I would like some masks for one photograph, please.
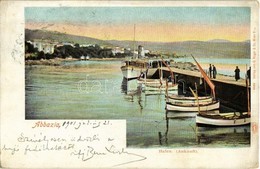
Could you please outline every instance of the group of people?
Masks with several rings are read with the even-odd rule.
[[[217,71],[215,66],[210,64],[209,69],[209,75],[211,79],[212,77],[213,74],[213,78],[216,79]]]
[[[211,79],[213,77],[215,80],[217,72],[217,71],[215,66],[210,64],[209,67],[209,75]],[[240,78],[240,70],[237,65],[236,68],[234,72],[235,72],[235,79],[237,82]],[[249,67],[249,69],[247,71],[247,78],[249,79],[249,83],[250,85],[251,73],[251,67]]]
[[[237,82],[240,78],[240,70],[237,65],[236,68],[234,72],[235,72],[235,79]],[[246,77],[249,81],[249,85],[250,85],[251,77],[251,67],[249,67],[248,71],[247,69]]]

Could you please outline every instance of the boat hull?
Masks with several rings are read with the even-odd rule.
[[[145,90],[144,93],[145,91],[145,95],[165,95],[165,90]],[[167,92],[170,94],[177,94],[178,92],[178,90],[171,90]]]
[[[197,100],[197,98],[193,97],[188,97],[177,95],[169,95],[168,97],[175,100]],[[198,98],[199,100],[203,100],[212,99],[212,97],[210,96],[199,96]]]
[[[193,117],[195,118],[197,114],[197,112],[180,112],[166,111],[166,117],[169,118],[186,118]],[[217,115],[219,114],[219,110],[213,110],[211,111],[203,112],[201,113],[212,115]]]
[[[146,84],[145,86],[145,90],[156,91],[166,91],[167,88],[163,85],[160,86],[159,84],[157,85],[153,85],[155,86],[148,84],[150,85]],[[168,87],[168,91],[177,90],[178,90],[178,85],[173,85],[175,86],[170,86]]]
[[[137,79],[140,75],[140,71],[142,71],[138,68],[135,68],[123,66],[121,68],[122,73],[124,78],[128,80],[135,79]]]
[[[182,97],[182,100],[181,98],[177,98],[169,97],[166,96],[166,100],[171,103],[176,104],[197,104],[199,101],[199,104],[208,104],[212,103],[213,99],[212,97],[202,97],[200,98],[199,96],[198,100],[193,97]]]
[[[165,95],[166,93],[166,87],[163,85],[159,86],[159,84],[155,84],[151,85],[152,84],[146,84],[144,88],[145,94],[148,95],[153,95],[157,94],[155,95],[161,94]],[[178,85],[174,85],[176,86],[169,86],[167,90],[167,93],[170,94],[176,94],[174,95],[178,94]]]
[[[222,118],[218,119],[206,117],[200,115],[196,115],[196,123],[198,124],[214,126],[237,126],[246,125],[250,124],[251,120],[251,118],[250,117],[238,118],[234,118],[226,119]]]
[[[155,85],[153,84],[161,84],[160,79],[150,79],[138,78],[137,83],[140,84],[146,85],[146,84],[150,85],[149,84]],[[162,84],[166,84],[166,81],[164,80],[163,79]]]
[[[198,105],[196,104],[173,104],[169,102],[167,102],[166,105],[166,110],[170,111],[174,111],[189,112],[198,112]],[[207,111],[219,109],[220,103],[219,105],[219,101],[214,102],[209,104],[204,104],[200,105],[200,111]]]

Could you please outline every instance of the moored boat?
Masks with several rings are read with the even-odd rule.
[[[205,104],[198,104],[200,105],[196,104],[197,103],[193,104],[174,104],[170,102],[166,102],[166,110],[171,111],[175,111],[192,112],[197,112],[198,110],[199,109],[201,111],[207,111],[219,109],[220,104],[219,101],[213,101],[213,102]],[[198,107],[199,105],[199,108]]]
[[[160,83],[165,84],[166,84],[166,81],[165,80],[161,81],[160,79],[150,79],[142,78],[138,78],[137,81],[138,84],[145,84],[143,85],[150,84],[162,84]]]
[[[246,112],[240,113],[242,112],[236,112],[232,113],[228,113],[216,115],[211,115],[203,114],[205,115],[199,114],[197,114],[196,117],[196,122],[198,125],[202,125],[219,126],[237,126],[250,124],[251,120],[250,116]]]
[[[198,101],[196,97],[188,97],[176,95],[169,95],[167,96],[166,97],[166,101],[167,101],[174,104],[196,104],[198,102],[204,104],[211,103],[213,100],[214,99],[210,96],[202,96],[198,97]]]
[[[147,83],[143,84],[143,87],[146,94],[163,94],[167,93],[172,95],[173,93],[174,95],[178,94],[178,84],[167,85],[169,84],[165,81],[162,81],[165,83],[160,83],[160,81],[159,81],[155,83]]]
[[[141,78],[141,75],[144,74],[146,78],[152,77],[160,68],[161,67],[165,67],[165,65],[163,65],[162,61],[157,59],[152,59],[139,58],[135,59],[129,59],[125,61],[123,66],[121,66],[121,70],[123,75],[125,79],[134,79]],[[170,64],[170,60],[165,61],[169,64]],[[144,77],[143,76],[143,80],[139,80],[142,81],[144,81]]]
[[[145,93],[148,94],[165,94],[166,92],[170,94],[178,94],[178,86],[177,84],[168,86],[164,84],[160,84],[161,83],[157,84],[146,84],[144,87]]]
[[[140,71],[141,73],[144,68],[144,66],[140,65],[134,65],[132,61],[132,65],[130,61],[126,61],[125,64],[127,65],[121,66],[121,70],[124,78],[128,80],[137,79],[140,75]]]
[[[191,117],[195,118],[197,113],[198,112],[179,112],[167,111],[166,113],[166,117],[169,118],[184,118]],[[202,114],[217,115],[219,114],[219,110],[214,110],[210,111],[202,112]]]

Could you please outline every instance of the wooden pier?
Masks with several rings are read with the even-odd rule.
[[[221,103],[222,104],[229,107],[233,108],[239,111],[247,111],[247,94],[246,81],[245,79],[241,79],[237,81],[236,82],[235,77],[226,76],[217,74],[216,79],[211,79],[214,84],[215,84],[216,94],[217,99],[219,99]],[[171,67],[171,69],[173,72],[177,82],[181,84],[179,85],[184,85],[184,88],[192,87],[193,89],[195,86],[195,81],[198,86],[199,93],[210,93],[210,88],[206,84],[206,89],[205,91],[205,86],[203,78],[200,72],[196,70],[188,70]],[[168,68],[164,66],[163,71],[164,77],[166,77],[170,76],[170,72]],[[249,90],[250,92],[250,88],[249,86]]]

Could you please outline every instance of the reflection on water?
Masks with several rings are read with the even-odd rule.
[[[240,146],[241,147],[250,145],[250,125],[241,126],[237,127],[211,127],[207,126],[201,127],[196,126],[195,122],[195,118],[176,118],[172,119],[166,117],[165,122],[166,128],[164,132],[158,132],[159,144],[162,146],[174,146],[173,142],[179,142],[180,146],[185,144],[194,147],[194,146],[199,147],[236,147]],[[185,128],[189,130],[182,130],[182,134],[177,135],[172,132],[176,132],[177,124],[182,121],[184,125],[180,128]],[[184,137],[188,134],[190,136],[188,139]]]
[[[205,127],[196,129],[195,118],[169,118],[166,113],[165,108],[165,95],[147,95],[143,90],[136,80],[128,81],[122,79],[122,75],[120,69],[120,62],[113,61],[113,62],[88,61],[86,62],[74,62],[66,63],[62,66],[53,67],[51,66],[26,66],[25,70],[26,74],[25,83],[26,113],[25,115],[26,119],[117,119],[126,120],[127,126],[127,146],[135,148],[158,147],[231,147],[236,146],[241,147],[250,145],[250,126],[246,126],[233,128],[209,128]]]

